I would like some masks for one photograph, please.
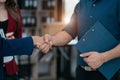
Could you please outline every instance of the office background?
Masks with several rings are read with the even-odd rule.
[[[59,47],[53,47],[52,51],[45,55],[43,53],[36,49],[34,49],[33,53],[34,54],[30,56],[24,55],[20,56],[16,56],[16,60],[18,64],[19,68],[19,74],[18,72],[19,78],[19,80],[75,80],[75,70],[77,63],[76,58],[77,60],[77,51],[75,47],[73,46],[76,44],[77,40],[76,38],[75,40],[73,40],[67,45]],[[45,34],[49,34],[53,35],[65,27],[65,25],[69,22],[71,14],[72,14],[75,6],[79,0],[17,0],[17,2],[21,10],[22,15],[23,31],[23,37],[34,35],[38,35],[41,36]]]

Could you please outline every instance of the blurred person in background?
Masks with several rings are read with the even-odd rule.
[[[0,29],[4,29],[3,30],[6,35],[7,40],[8,39],[21,38],[22,34],[22,23],[21,14],[19,8],[18,9],[17,4],[15,0],[0,0]],[[5,56],[3,60],[4,64],[4,70],[5,72],[4,71],[5,80],[13,80],[17,78],[18,66],[16,65],[15,58],[14,56],[7,56],[6,58]]]

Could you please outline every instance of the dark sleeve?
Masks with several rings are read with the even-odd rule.
[[[78,22],[77,16],[78,18],[77,13],[77,7],[79,3],[78,3],[75,8],[73,13],[71,17],[71,19],[69,23],[63,30],[70,34],[72,37],[73,38],[75,38],[77,34],[77,30]]]
[[[6,40],[0,37],[0,56],[6,56],[19,55],[31,55],[34,48],[32,37],[28,37],[19,39],[10,40]]]

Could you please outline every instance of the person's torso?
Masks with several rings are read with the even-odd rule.
[[[120,40],[120,25],[118,17],[118,5],[119,5],[118,2],[118,0],[80,0],[79,5],[78,3],[77,8],[78,24],[78,39],[80,39],[90,28],[91,27],[98,21],[100,21],[113,36],[118,40]],[[86,64],[83,60],[79,55],[78,53],[78,64],[80,63],[82,65],[86,65]]]
[[[118,0],[94,0],[95,1],[89,0],[81,0],[78,6],[77,5],[78,19],[78,34],[80,39],[84,34],[85,34],[87,30],[94,25],[96,21],[100,21],[108,30],[109,31],[116,37],[116,39],[120,40],[120,25],[118,19],[118,5],[119,5],[118,2]]]

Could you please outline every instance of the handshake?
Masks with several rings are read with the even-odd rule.
[[[45,35],[40,37],[38,36],[32,36],[33,42],[35,46],[35,48],[36,48],[43,52],[44,53],[48,53],[51,48],[52,50],[52,44],[53,46],[52,40],[52,36],[51,36],[47,34]]]
[[[52,47],[53,43],[52,42],[52,36],[51,36],[47,34],[41,37],[39,36],[32,36],[33,41],[35,48],[39,49],[40,50],[44,53],[48,53],[48,52]],[[14,34],[14,32],[8,32],[10,33],[6,33],[6,38],[9,39],[15,39]]]

